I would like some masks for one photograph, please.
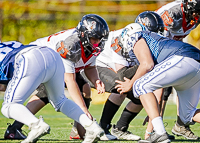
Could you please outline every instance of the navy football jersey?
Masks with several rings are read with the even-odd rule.
[[[28,46],[23,46],[20,42],[14,41],[8,41],[10,42],[6,42],[0,43],[0,83],[3,84],[7,84],[11,79],[13,75],[14,67],[15,55],[21,50],[27,47]]]

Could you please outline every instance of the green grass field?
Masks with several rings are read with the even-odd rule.
[[[61,113],[55,111],[51,105],[48,105],[45,107],[38,113],[36,115],[38,118],[41,114],[42,115],[46,123],[48,123],[51,127],[51,132],[50,134],[43,137],[39,140],[38,139],[38,143],[68,143],[66,142],[73,143],[75,142],[78,143],[82,141],[69,140],[69,136],[72,126],[71,124],[73,121]],[[129,129],[132,132],[144,138],[145,128],[146,130],[146,125],[142,126],[143,121],[146,116],[145,110],[141,110],[143,111],[131,122]],[[170,101],[167,105],[164,118],[164,122],[168,123],[167,127],[166,125],[166,130],[167,130],[169,134],[171,134],[171,130],[173,126],[176,119],[176,106],[171,102]],[[0,116],[0,142],[14,143],[18,143],[21,141],[19,140],[14,140],[16,141],[9,140],[5,140],[3,139],[4,135],[4,133],[7,127],[7,123],[12,123],[13,121],[14,120],[10,119],[5,118],[1,113]],[[93,105],[93,103],[90,107],[90,111],[94,118],[96,118],[98,123],[102,112],[103,106],[104,105]],[[120,114],[124,108],[127,102],[127,100],[126,99],[115,116],[112,122],[114,124],[116,123],[120,116]],[[181,137],[177,137],[176,135],[176,139],[171,142],[175,142],[180,143],[185,142],[183,143],[192,142],[200,142],[200,141],[190,141]],[[192,126],[191,127],[192,131],[197,135],[200,136],[199,125],[198,123]],[[109,143],[124,143],[135,142],[137,141],[107,141]],[[23,130],[27,131],[28,133],[28,127],[24,125]],[[3,96],[0,96],[0,104],[2,104],[3,100]],[[106,141],[103,141],[98,141],[102,143]]]

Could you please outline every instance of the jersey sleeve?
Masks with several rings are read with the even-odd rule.
[[[72,61],[65,59],[62,58],[63,64],[64,64],[65,72],[66,73],[75,73],[75,63],[72,62]]]
[[[75,30],[74,28],[72,29],[60,31],[54,34],[50,35],[49,36],[37,39],[37,40],[30,43],[28,44],[31,45],[46,46],[54,50],[55,52],[56,50],[56,44],[61,41],[63,41],[68,37],[73,34]]]
[[[79,61],[81,57],[81,52],[80,39],[79,39],[77,34],[74,34],[68,37],[64,40],[63,41],[59,41],[56,45],[56,50],[60,55],[63,58],[71,61],[75,63]]]

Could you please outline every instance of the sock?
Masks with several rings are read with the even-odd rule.
[[[104,129],[108,126],[107,125],[111,123],[111,121],[113,118],[115,114],[119,108],[119,106],[115,104],[108,99],[107,100],[104,106],[104,107],[100,121],[100,124],[103,129]]]
[[[179,126],[185,126],[185,125],[181,120],[179,116],[177,114],[177,121],[176,121]]]
[[[21,130],[21,129],[24,124],[15,120],[13,124],[12,123],[12,127],[16,129]]]
[[[73,101],[66,98],[62,105],[61,104],[60,110],[61,112],[70,118],[74,120],[79,123],[84,127],[88,126],[92,124],[92,120],[88,118],[88,117],[74,101],[73,103]]]
[[[29,126],[30,126],[31,123],[34,123],[38,121],[38,120],[25,106],[21,104],[14,103],[10,105],[9,109],[8,113],[9,111],[9,117],[18,121]]]
[[[128,128],[131,121],[135,118],[138,113],[135,113],[131,112],[125,108],[124,111],[123,111],[121,116],[118,122],[117,123],[116,128],[117,128],[123,131],[127,131]]]
[[[160,117],[161,116],[157,117],[152,120],[152,124],[156,133],[160,135],[161,135],[166,132],[163,124],[162,118]]]
[[[86,105],[86,106],[88,110],[90,105],[91,99],[92,98],[87,98],[83,97],[84,101]]]

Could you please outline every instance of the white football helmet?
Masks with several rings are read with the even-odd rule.
[[[131,47],[131,49],[132,49],[137,40],[138,36],[137,36],[136,32],[141,32],[139,31],[148,30],[145,27],[140,24],[136,23],[132,23],[128,25],[127,25],[122,32],[119,38],[121,40],[118,40],[122,43],[120,43],[124,50],[128,50],[123,52],[125,52],[129,51]]]

